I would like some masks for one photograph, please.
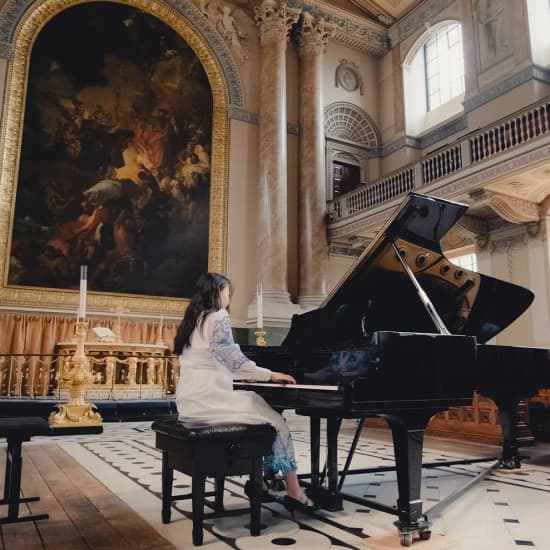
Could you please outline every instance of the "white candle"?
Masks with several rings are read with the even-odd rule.
[[[77,316],[81,319],[85,319],[86,315],[86,302],[87,280],[87,265],[80,265],[80,284],[79,307]]]
[[[261,281],[257,286],[257,294],[256,298],[257,304],[257,324],[260,331],[264,330],[263,329],[263,303],[262,286]]]

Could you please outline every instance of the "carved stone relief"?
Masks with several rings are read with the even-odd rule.
[[[239,28],[239,24],[235,16],[235,12],[230,5],[221,3],[216,0],[200,0],[199,3],[201,12],[210,22],[228,45],[238,62],[243,63],[248,59],[248,51],[244,42],[249,36]]]
[[[337,87],[341,86],[345,90],[349,92],[354,92],[358,90],[362,96],[364,92],[363,87],[363,80],[359,72],[359,69],[356,64],[345,59],[341,59],[335,73],[335,86]]]
[[[479,47],[480,69],[483,71],[503,60],[512,54],[511,12],[513,8],[512,3],[507,0],[474,0],[473,10],[475,19],[477,24]]]

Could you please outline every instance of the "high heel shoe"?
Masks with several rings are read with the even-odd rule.
[[[310,513],[320,508],[314,503],[309,499],[304,492],[300,500],[296,499],[287,495],[283,499],[283,506],[290,512],[292,517],[294,517],[294,512],[297,510],[307,513]]]
[[[259,498],[262,503],[269,503],[275,501],[275,497],[270,493],[266,487],[257,488],[251,481],[247,481],[245,485],[244,491],[246,495],[250,498]]]

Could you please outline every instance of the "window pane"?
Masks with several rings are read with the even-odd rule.
[[[464,92],[464,68],[461,26],[454,23],[438,30],[427,39],[424,45],[425,66],[428,109],[430,111],[460,94]]]

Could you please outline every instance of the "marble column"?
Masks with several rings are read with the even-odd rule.
[[[323,57],[329,37],[335,32],[333,26],[315,19],[310,13],[304,12],[297,37],[300,61],[300,128],[299,215],[298,229],[299,237],[299,305],[306,309],[318,307],[327,292],[328,262],[328,248],[326,222],[326,180],[324,127],[323,70]]]
[[[290,300],[287,283],[287,126],[286,87],[286,50],[289,31],[292,25],[298,21],[300,10],[272,0],[264,0],[260,6],[255,8],[255,17],[259,29],[261,53],[259,147],[258,228],[257,278],[262,285],[265,324],[279,324],[290,319],[294,308]],[[255,311],[252,306],[248,312]]]

